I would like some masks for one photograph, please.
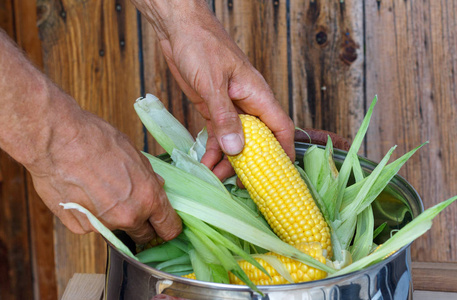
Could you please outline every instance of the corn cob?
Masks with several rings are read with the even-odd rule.
[[[283,263],[292,278],[294,283],[304,282],[322,279],[328,275],[324,271],[310,267],[305,264],[287,257],[279,255],[275,253],[270,252],[265,255],[270,255],[274,256],[282,263]],[[290,282],[280,275],[278,271],[271,266],[264,260],[261,258],[255,258],[268,272],[270,274],[271,278],[248,262],[243,260],[239,262],[239,264],[243,270],[248,276],[251,281],[256,285],[266,285],[289,284]],[[326,260],[323,254],[322,248],[319,243],[313,243],[307,244],[299,244],[297,248],[301,251],[310,255],[321,262],[326,264]],[[229,275],[231,284],[244,284],[240,279],[231,273]]]
[[[298,171],[267,126],[256,117],[248,115],[240,115],[245,137],[245,146],[242,152],[235,156],[227,156],[246,189],[273,230],[283,241],[292,245],[313,242],[320,242],[323,249],[327,250],[327,254],[331,256],[331,244],[329,228],[303,180]]]
[[[257,257],[256,260],[267,270],[271,277],[271,278],[251,264],[244,260],[237,262],[249,278],[255,285],[268,285],[287,284],[291,283],[285,278],[275,269],[263,259]],[[290,274],[294,284],[295,283],[304,282],[326,278],[326,272],[308,266],[298,261],[271,252],[264,254],[267,255],[275,256],[285,267]],[[308,254],[323,263],[326,263],[326,259],[323,254],[322,248],[319,243],[312,243],[310,244],[301,244],[297,246],[299,250]],[[244,284],[240,279],[231,273],[229,273],[230,283],[233,284]],[[186,278],[196,279],[195,273],[192,273],[182,276]]]

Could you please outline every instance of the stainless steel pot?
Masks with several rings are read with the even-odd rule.
[[[140,263],[124,255],[108,242],[108,256],[106,274],[105,299],[123,299],[148,300],[159,294],[165,294],[186,299],[210,300],[215,299],[249,299],[276,300],[311,299],[315,300],[338,299],[352,300],[361,299],[393,299],[397,300],[412,299],[412,287],[410,245],[404,247],[388,258],[379,263],[362,270],[341,276],[307,283],[269,286],[258,287],[264,294],[264,297],[244,286],[212,283],[198,281],[179,277],[162,272]],[[421,213],[423,209],[422,201],[417,193],[406,180],[399,176],[395,176],[389,185],[374,203],[373,208],[375,216],[375,226],[387,222],[386,228],[376,242],[381,243],[387,239],[392,229],[399,229]],[[362,168],[369,173],[375,168],[376,163],[361,157]],[[311,145],[303,143],[296,143],[297,158],[301,158],[306,150]],[[334,157],[337,164],[341,164],[347,152],[335,149]],[[127,245],[132,243],[127,236],[120,235],[121,238]]]

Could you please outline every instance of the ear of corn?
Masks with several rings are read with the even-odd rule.
[[[274,285],[283,284],[304,282],[322,279],[326,277],[327,273],[318,269],[312,268],[305,264],[284,256],[283,256],[270,252],[263,255],[260,255],[254,258],[261,266],[267,270],[270,276],[261,271],[256,267],[244,260],[237,262],[249,278],[255,285]],[[322,248],[319,243],[311,243],[309,244],[301,244],[297,246],[299,250],[310,255],[321,262],[326,264],[326,259],[323,254]],[[244,284],[240,279],[231,273],[229,275],[231,285],[232,284]],[[194,272],[183,276],[184,278],[196,279]],[[272,264],[276,260],[278,264]],[[281,266],[277,267],[279,263]],[[284,272],[288,275],[283,274]]]
[[[263,258],[258,257],[254,258],[267,270],[270,275],[270,277],[259,270],[247,261],[239,261],[239,264],[252,282],[257,285],[271,285],[295,283],[317,280],[325,278],[328,275],[324,271],[310,267],[307,265],[287,257],[270,252],[262,256]],[[324,264],[326,260],[323,254],[322,248],[319,243],[312,243],[308,244],[304,243],[296,246],[299,250],[310,255]],[[288,280],[277,270],[281,269],[270,264],[269,255],[277,259],[285,267],[285,271],[292,277]],[[237,277],[230,273],[230,283],[235,284],[244,284]]]
[[[275,233],[284,241],[292,245],[313,242],[319,242],[329,255],[331,251],[331,241],[329,228],[311,195],[309,190],[299,173],[268,127],[256,117],[248,115],[240,115],[245,137],[245,147],[240,154],[228,157],[238,176],[263,215]]]

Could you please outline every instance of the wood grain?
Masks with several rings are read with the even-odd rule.
[[[7,154],[0,150],[0,170],[2,170],[2,180],[0,183],[0,283],[0,299],[33,299],[33,294],[32,269],[29,236],[29,231],[27,219],[28,215],[25,191],[25,173],[23,167],[13,160]]]
[[[52,233],[54,228],[53,215],[34,190],[30,174],[27,173],[26,180],[26,190],[28,202],[28,209],[32,264],[33,276],[33,288],[36,298],[45,300],[46,299],[52,300],[57,298],[57,291],[55,267],[54,254],[54,235]],[[38,26],[37,28],[38,14],[42,13],[39,7],[32,1],[26,1],[14,0],[14,6],[15,34],[18,45],[24,50],[28,57],[40,70],[43,66],[41,44],[38,34]]]
[[[310,127],[332,131],[350,140],[354,137],[364,115],[364,106],[363,65],[364,61],[363,44],[363,9],[362,2],[356,1],[290,1],[290,29],[291,65],[293,116],[296,126],[303,128]]]
[[[457,292],[457,263],[441,263],[419,262],[413,262],[412,267],[412,273],[414,289],[417,290],[434,291]]]
[[[378,161],[394,145],[399,145],[393,156],[397,157],[426,141],[431,142],[411,158],[400,172],[420,194],[426,208],[457,194],[457,130],[456,78],[454,72],[457,63],[456,24],[455,18],[457,10],[455,1],[438,2],[434,1],[382,1],[379,6],[374,2],[366,2],[366,45],[367,65],[366,80],[368,96],[378,94],[379,100],[368,134],[367,156]],[[435,219],[433,228],[413,244],[412,251],[413,261],[448,262],[457,261],[457,205],[451,205]]]
[[[128,135],[139,149],[143,148],[143,137],[142,126],[133,109],[133,102],[140,94],[137,22],[136,10],[129,1],[52,1],[38,0],[37,5],[42,8],[43,13],[39,21],[39,30],[42,42],[44,68],[47,74],[79,102],[82,107],[100,116]],[[106,245],[99,235],[91,234],[83,236],[73,235],[56,219],[55,226],[55,254],[58,297],[61,298],[65,285],[75,272],[97,273],[104,272],[106,260]]]
[[[457,0],[441,1],[408,1],[396,0],[374,1],[348,1],[208,0],[209,5],[232,37],[270,84],[277,98],[299,127],[310,127],[332,131],[352,141],[367,108],[376,93],[379,99],[362,154],[378,162],[391,146],[398,145],[394,158],[427,140],[431,143],[422,149],[399,172],[417,189],[427,208],[457,193],[457,126],[456,71],[457,63],[456,22]],[[137,12],[128,0],[109,1],[47,0],[28,1],[0,0],[0,26],[10,34],[28,54],[36,65],[43,66],[45,72],[85,108],[97,114],[127,134],[138,148],[157,154],[164,151],[148,135],[145,139],[143,129],[132,107],[133,101],[142,93],[141,78],[143,74],[143,91],[158,95],[172,113],[195,135],[204,125],[203,120],[183,94],[168,69],[150,25],[141,19],[141,40],[139,40]],[[26,176],[22,168],[0,151],[0,252],[0,298],[19,293],[22,299],[60,299],[69,279],[76,273],[105,273],[105,242],[97,235],[76,236],[69,232],[49,212],[31,188],[30,178]],[[457,205],[452,205],[438,216],[431,231],[412,245],[413,260],[417,262],[457,262]],[[414,268],[415,288],[434,289],[453,291],[455,274],[450,274],[446,264],[435,264],[433,270],[424,265]],[[12,197],[17,201],[13,204],[7,202]],[[140,66],[139,53],[144,56]],[[23,281],[14,280],[22,275]]]
[[[142,34],[144,81],[145,93],[149,93],[158,97],[169,111],[190,131],[193,136],[196,136],[201,129],[205,126],[204,120],[195,109],[180,88],[170,71],[160,48],[156,34],[151,25],[142,17]],[[155,141],[149,133],[147,133],[147,151],[152,154],[156,155],[165,152],[163,148]]]
[[[73,275],[68,284],[63,295],[62,300],[78,300],[82,299],[89,300],[98,300],[102,299],[104,287],[105,274],[84,274],[78,273]]]
[[[31,246],[29,240],[30,234],[30,230],[28,226],[28,218],[26,188],[26,175],[23,167],[16,162],[4,152],[0,149],[0,299],[33,299],[34,292],[33,279]],[[0,28],[6,32],[12,39],[17,40],[17,31],[15,19],[15,14],[19,11],[14,9],[14,1],[2,1],[0,4]]]
[[[287,44],[287,20],[286,16],[287,10],[286,1],[276,1],[258,0],[254,1],[230,0],[215,0],[215,14],[224,26],[227,31],[240,48],[246,54],[253,65],[264,77],[267,82],[271,87],[277,99],[285,111],[289,111],[288,51]]]

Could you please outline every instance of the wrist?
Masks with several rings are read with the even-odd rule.
[[[31,172],[37,174],[41,173],[48,168],[51,162],[53,154],[74,138],[77,134],[78,128],[77,124],[78,116],[83,112],[75,101],[46,78],[38,78],[33,84],[29,84],[27,91],[20,99],[21,104],[16,105],[11,111],[11,119],[13,119],[9,128],[9,134],[2,135],[1,140],[2,148],[16,160],[23,165]]]
[[[143,14],[155,30],[158,36],[159,40],[169,39],[173,36],[197,23],[208,20],[208,18],[214,18],[213,14],[210,10],[206,1],[204,0],[136,0],[132,0]]]

